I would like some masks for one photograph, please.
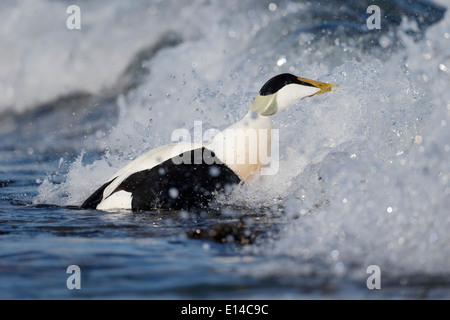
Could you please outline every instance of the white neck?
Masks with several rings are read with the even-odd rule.
[[[300,86],[296,84],[290,84],[285,86],[276,93],[276,102],[279,110],[283,110],[288,108],[304,98],[315,94],[321,90],[316,87],[304,86]]]
[[[240,176],[241,179],[245,180],[258,173],[261,167],[269,162],[271,153],[271,135],[272,123],[270,117],[262,116],[255,111],[250,110],[242,119],[218,134],[205,146],[215,153],[218,158]]]

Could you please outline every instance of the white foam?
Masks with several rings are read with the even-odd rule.
[[[200,5],[178,4],[179,13],[176,18],[172,16],[174,12],[165,2],[149,4],[140,2],[130,5],[119,0],[115,0],[104,3],[88,1],[77,1],[81,14],[81,30],[69,30],[66,26],[66,21],[71,15],[65,12],[70,3],[41,0],[20,0],[13,3],[3,4],[0,13],[2,24],[0,44],[3,49],[0,61],[0,113],[8,110],[20,113],[69,94],[80,92],[96,94],[113,87],[130,62],[140,50],[153,47],[167,32],[176,32],[188,39],[196,29],[195,23],[190,23],[190,28],[186,28],[186,17],[192,17],[194,11],[201,15]],[[172,23],[165,23],[169,18]]]
[[[316,164],[309,163],[303,172],[290,182],[291,188],[284,194],[289,223],[281,232],[279,240],[248,248],[249,252],[263,252],[282,261],[283,267],[278,263],[268,262],[266,266],[252,270],[252,275],[275,275],[288,274],[301,276],[324,273],[339,276],[345,275],[358,280],[367,278],[366,269],[371,264],[379,265],[385,277],[396,277],[396,281],[415,274],[419,277],[434,274],[445,275],[449,270],[450,248],[449,224],[450,190],[449,182],[450,172],[450,131],[448,126],[450,115],[449,73],[438,66],[450,64],[449,14],[445,19],[428,31],[425,40],[418,43],[404,39],[407,48],[384,63],[369,61],[358,63],[347,63],[333,70],[333,74],[348,74],[345,78],[340,77],[337,82],[342,86],[329,97],[335,101],[336,110],[332,110],[330,101],[318,102],[320,111],[309,112],[310,117],[303,127],[291,130],[305,132],[308,138],[304,144],[320,141],[312,153],[319,153],[321,147],[330,149]],[[297,162],[295,154],[287,158],[285,167],[291,168]],[[319,271],[317,261],[321,261],[324,270]],[[300,143],[297,150],[304,148]],[[290,142],[295,139],[291,133]]]
[[[135,90],[118,98],[120,113],[118,122],[108,135],[95,142],[108,146],[109,152],[105,157],[89,166],[84,166],[79,158],[73,165],[64,182],[58,185],[45,181],[39,189],[38,203],[79,204],[119,168],[140,154],[161,144],[168,143],[173,130],[180,127],[193,129],[195,119],[203,121],[203,125],[222,129],[236,121],[246,113],[259,87],[274,73],[289,72],[317,80],[340,84],[335,91],[303,100],[291,109],[276,115],[273,125],[280,130],[280,170],[277,175],[258,178],[233,198],[232,202],[255,208],[270,207],[274,204],[283,206],[288,224],[276,239],[267,239],[245,249],[251,254],[262,254],[274,259],[251,270],[251,275],[310,274],[318,267],[316,261],[321,261],[326,273],[366,278],[365,268],[374,263],[391,276],[448,272],[450,252],[448,230],[450,156],[449,75],[449,15],[427,31],[425,39],[415,42],[399,31],[399,36],[406,48],[380,59],[352,48],[349,43],[336,48],[325,42],[316,43],[317,50],[308,50],[311,37],[302,35],[297,47],[266,45],[275,37],[269,24],[283,18],[280,6],[274,13],[267,10],[230,14],[199,6],[196,12],[203,19],[195,19],[194,29],[203,31],[178,46],[161,52],[146,64],[151,72]],[[281,56],[286,60],[280,67],[277,63]],[[248,269],[238,269],[244,274]]]

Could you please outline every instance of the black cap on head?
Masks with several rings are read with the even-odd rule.
[[[287,73],[283,73],[273,77],[266,82],[260,90],[259,94],[263,96],[265,96],[273,94],[279,91],[280,89],[289,84],[298,84],[306,86],[315,87],[315,86],[309,83],[299,80],[299,78],[291,74]]]

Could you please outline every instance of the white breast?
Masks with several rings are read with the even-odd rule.
[[[262,116],[254,111],[250,111],[243,119],[216,135],[205,147],[214,152],[216,156],[231,169],[242,179],[246,180],[259,172],[260,168],[268,162],[264,157],[270,157],[271,145],[271,121],[270,117]]]

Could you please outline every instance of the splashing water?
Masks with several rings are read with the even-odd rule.
[[[403,285],[425,281],[444,282],[450,271],[450,237],[448,233],[450,200],[450,94],[448,89],[450,73],[450,15],[438,6],[424,1],[424,19],[414,20],[414,10],[421,10],[421,6],[406,9],[399,0],[386,16],[390,19],[381,30],[370,32],[364,29],[365,7],[352,8],[344,1],[346,24],[333,16],[334,5],[316,6],[311,2],[280,1],[275,4],[228,2],[225,10],[218,10],[216,1],[175,4],[163,2],[150,6],[139,4],[127,7],[116,0],[107,10],[92,5],[92,12],[86,14],[86,36],[75,43],[86,45],[72,48],[69,39],[62,43],[71,49],[71,57],[55,61],[53,72],[66,75],[62,81],[44,83],[41,91],[24,79],[17,79],[16,93],[31,87],[36,91],[18,98],[11,92],[0,106],[4,111],[15,101],[15,113],[33,110],[35,106],[77,91],[84,91],[101,102],[78,107],[72,121],[80,126],[65,127],[67,138],[61,141],[55,136],[48,137],[34,150],[46,153],[51,147],[65,151],[69,140],[76,157],[67,156],[58,165],[64,169],[43,178],[33,204],[78,205],[120,168],[145,151],[170,141],[171,132],[178,128],[193,129],[194,121],[202,121],[205,127],[223,129],[241,118],[247,111],[260,86],[274,74],[284,72],[339,85],[336,91],[303,100],[290,109],[276,115],[273,121],[280,134],[280,169],[276,175],[258,177],[234,193],[230,199],[220,199],[225,208],[231,204],[282,220],[276,229],[261,237],[253,244],[240,249],[246,255],[264,258],[234,267],[238,274],[250,277],[290,277],[299,281],[306,277],[346,279],[364,284],[368,265],[379,265],[385,281]],[[43,46],[24,56],[24,70],[40,76],[51,57],[39,53]],[[122,18],[109,35],[93,21],[100,18],[106,26],[118,18]],[[19,119],[1,131],[6,136],[22,125]],[[0,79],[9,79],[17,72],[9,66]],[[141,22],[125,28],[132,14]],[[137,83],[125,84],[131,76],[125,70],[141,80]],[[60,38],[63,30],[46,36]],[[136,56],[141,57],[131,65],[125,65]],[[24,133],[27,143],[37,142]],[[101,107],[115,110],[106,115]],[[150,12],[156,19],[143,19]],[[15,46],[21,53],[28,49]],[[41,121],[52,123],[48,116]],[[41,0],[44,9],[50,5]],[[70,64],[73,69],[62,71]],[[122,42],[119,48],[112,42]],[[172,24],[163,23],[168,17]],[[100,120],[91,119],[94,113]]]

